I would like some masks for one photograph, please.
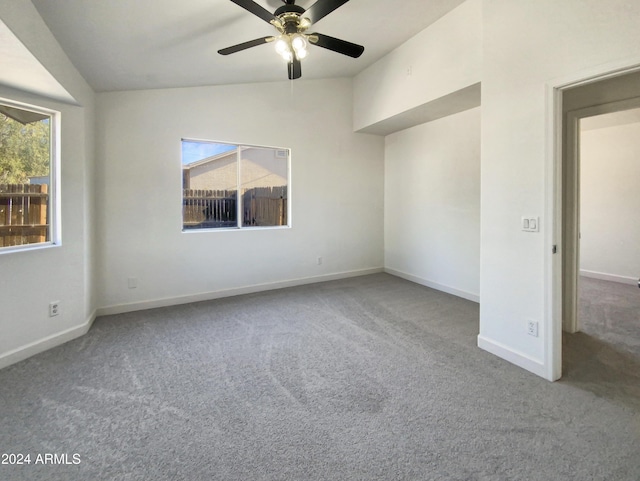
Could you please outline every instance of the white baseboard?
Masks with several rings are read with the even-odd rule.
[[[580,275],[586,277],[609,281],[616,282],[624,284],[637,285],[638,281],[638,278],[629,277],[612,274],[604,273],[599,272],[580,269]]]
[[[410,274],[390,268],[385,267],[384,272],[410,281],[422,285],[460,297],[474,302],[479,303],[480,299],[479,295],[475,294],[455,288],[435,282]]]
[[[95,310],[83,324],[46,337],[0,355],[0,369],[18,362],[79,337],[87,333],[91,327],[97,315],[97,311]]]
[[[284,288],[342,279],[383,272],[383,267],[350,271],[275,282],[252,285],[243,287],[176,297],[159,299],[99,308],[95,310],[83,324],[52,335],[0,355],[0,369],[23,360],[86,334],[98,316],[114,314],[202,301]]]
[[[181,296],[171,297],[103,307],[97,310],[97,316],[111,315],[149,309],[211,300],[284,288],[348,278],[383,272],[383,268],[372,268],[368,269],[349,271],[330,274],[265,283],[258,284],[241,287]]]
[[[522,353],[516,351],[505,345],[478,334],[478,347],[505,360],[537,375],[546,379],[547,379],[547,370],[543,362],[541,362]]]

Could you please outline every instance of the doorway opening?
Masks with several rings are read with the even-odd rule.
[[[610,244],[615,222],[635,222],[635,215],[628,219],[620,219],[624,214],[620,203],[626,187],[609,186],[608,198],[594,199],[592,195],[588,202],[601,208],[617,193],[618,208],[598,222],[597,217],[603,215],[602,210],[595,212],[591,209],[587,217],[581,218],[582,210],[587,208],[580,193],[584,186],[586,194],[596,192],[605,180],[603,174],[616,168],[608,155],[609,164],[599,165],[600,173],[589,171],[590,178],[581,178],[581,137],[593,140],[603,136],[594,135],[595,131],[607,124],[634,124],[638,114],[636,127],[640,128],[640,101],[640,73],[636,67],[623,72],[611,73],[556,88],[555,109],[556,136],[555,140],[554,235],[552,241],[561,254],[552,258],[551,278],[553,327],[553,339],[549,348],[552,353],[552,379],[558,379],[564,374],[563,369],[567,339],[582,330],[581,317],[585,318],[585,305],[580,306],[581,279],[591,279],[600,277],[599,281],[625,281],[629,285],[636,275],[626,271],[637,261],[637,253],[631,254]],[[582,290],[582,295],[592,295],[599,287],[589,280],[591,290]],[[627,255],[627,264],[621,269],[619,259]],[[589,236],[581,239],[581,234]],[[640,301],[640,290],[637,295]]]
[[[637,210],[640,205],[640,190],[637,185],[640,180],[640,99],[633,99],[623,104],[638,107],[581,118],[579,124],[579,156],[580,186],[578,308],[576,319],[577,330],[596,337],[640,358],[640,290],[637,285],[640,274],[640,220]]]

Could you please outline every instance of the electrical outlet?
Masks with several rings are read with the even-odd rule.
[[[323,261],[323,258],[321,257],[317,257],[317,265],[322,265]]]
[[[49,304],[49,317],[53,317],[59,315],[60,311],[60,301],[54,301]]]
[[[528,334],[534,337],[538,337],[538,322],[536,321],[528,321],[527,324],[527,334]]]
[[[128,278],[128,288],[131,289],[137,288],[137,278],[133,277],[129,277],[131,278]]]

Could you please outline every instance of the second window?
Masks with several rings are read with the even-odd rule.
[[[289,211],[288,198],[290,153],[289,149],[231,144],[216,142],[182,139],[183,231],[205,229],[289,226]]]

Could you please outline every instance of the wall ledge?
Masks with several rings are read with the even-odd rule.
[[[477,82],[468,86],[405,111],[375,123],[358,129],[356,133],[364,133],[384,136],[448,116],[481,106],[481,83]]]

